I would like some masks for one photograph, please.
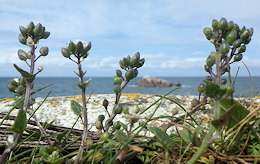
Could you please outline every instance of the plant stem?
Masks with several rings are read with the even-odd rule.
[[[87,114],[86,99],[86,89],[84,89],[86,88],[82,89],[82,103],[83,107],[82,105],[83,111],[83,135],[79,150],[77,157],[74,163],[74,164],[78,164],[80,162],[81,156],[82,156],[85,143],[88,136],[88,118]],[[80,81],[81,84],[85,83],[84,82],[84,78],[83,80],[84,73],[83,73],[80,61],[80,58],[78,58],[78,63],[77,61],[78,66]]]

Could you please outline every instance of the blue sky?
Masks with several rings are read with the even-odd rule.
[[[17,49],[29,50],[27,47],[18,43],[19,25],[26,26],[31,20],[35,23],[42,23],[51,34],[50,39],[40,41],[39,47],[44,46],[48,46],[50,50],[49,55],[37,61],[37,66],[44,65],[44,70],[39,76],[74,76],[73,70],[76,70],[76,65],[61,55],[60,49],[65,46],[68,41],[73,40],[92,41],[92,46],[89,57],[84,61],[84,69],[88,70],[87,76],[114,76],[114,70],[119,68],[118,62],[121,58],[139,51],[142,57],[146,57],[146,63],[139,71],[139,76],[147,75],[164,76],[206,76],[203,66],[208,55],[214,48],[205,37],[202,32],[204,27],[211,26],[212,18],[219,19],[224,16],[228,21],[232,20],[239,25],[254,28],[254,34],[251,43],[247,46],[247,51],[244,55],[244,61],[253,76],[260,76],[260,55],[259,51],[260,45],[260,1],[256,0],[250,0],[246,1],[238,0],[221,0],[217,1],[205,0],[185,0],[181,1],[169,0],[109,0],[105,1],[99,0],[77,0],[73,1],[59,0],[52,1],[40,0],[14,0],[10,1],[6,0],[0,0],[0,77],[9,76],[20,76],[13,67],[11,63],[17,63],[25,68],[25,64],[19,61],[17,55]],[[241,66],[239,76],[249,76],[242,63],[233,65],[234,70]]]

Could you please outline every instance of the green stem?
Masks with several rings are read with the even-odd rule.
[[[207,134],[204,138],[200,147],[197,151],[187,163],[188,164],[193,164],[198,160],[208,147],[211,143],[212,142],[208,142],[212,139],[212,136],[215,131],[215,127],[213,126],[211,126]]]

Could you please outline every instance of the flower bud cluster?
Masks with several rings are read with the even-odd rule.
[[[69,41],[71,42],[67,43],[67,47],[66,48],[62,48],[61,51],[62,55],[66,58],[71,58],[71,55],[73,55],[81,61],[82,61],[86,58],[88,57],[88,52],[91,48],[91,42],[73,41],[75,42]]]

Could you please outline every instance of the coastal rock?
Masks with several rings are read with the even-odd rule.
[[[148,87],[168,87],[177,86],[181,86],[181,84],[179,83],[173,83],[165,79],[149,76],[144,76],[142,79],[137,82],[137,86]]]

